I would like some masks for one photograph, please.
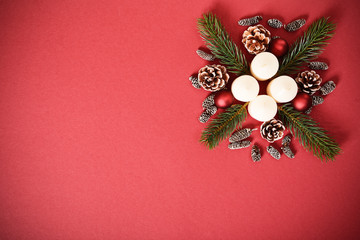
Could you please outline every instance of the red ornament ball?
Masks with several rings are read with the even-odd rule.
[[[312,103],[312,99],[310,95],[306,93],[300,93],[293,99],[292,104],[292,106],[297,110],[301,112],[303,112],[307,110],[307,109],[311,107]]]
[[[233,104],[234,100],[234,98],[231,92],[232,91],[227,90],[223,90],[216,93],[215,94],[214,100],[215,104],[218,108],[225,108],[229,107]]]
[[[285,39],[279,38],[275,38],[277,39],[272,39],[270,43],[269,50],[272,53],[276,56],[278,57],[282,57],[284,55],[288,52],[289,46]]]

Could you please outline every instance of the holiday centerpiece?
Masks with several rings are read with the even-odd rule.
[[[333,91],[336,87],[333,81],[324,82],[318,71],[328,70],[328,65],[323,62],[314,62],[335,32],[335,24],[323,17],[313,23],[290,47],[285,39],[271,36],[271,31],[261,24],[263,16],[258,16],[239,20],[238,25],[247,27],[242,34],[242,43],[247,52],[254,56],[250,64],[241,50],[232,40],[218,18],[213,13],[208,13],[198,20],[198,28],[201,35],[211,53],[198,49],[197,53],[201,58],[212,63],[201,68],[196,75],[192,75],[189,79],[194,87],[211,92],[202,104],[204,110],[198,120],[203,123],[210,122],[203,131],[200,139],[209,149],[213,149],[223,140],[229,137],[229,149],[242,149],[252,146],[248,138],[254,130],[259,130],[262,138],[270,144],[266,148],[267,152],[275,159],[281,159],[281,153],[290,158],[294,158],[294,154],[290,147],[292,135],[297,138],[303,147],[322,160],[333,160],[341,151],[339,146],[316,121],[312,119],[309,115],[313,107],[324,102],[323,96],[327,95]],[[285,25],[279,19],[269,19],[267,23],[269,27],[276,29],[283,28],[289,32],[294,32],[303,27],[307,22],[302,18]],[[259,129],[241,128],[247,117],[247,113],[259,122]],[[262,155],[258,145],[253,144],[250,151],[253,161],[260,161]],[[260,88],[259,81],[267,82],[266,94],[260,95]],[[281,152],[272,143],[281,139]],[[222,113],[217,114],[219,108],[225,109]],[[287,128],[291,135],[284,135]],[[304,70],[304,65],[308,66],[311,70]],[[237,76],[231,80],[231,74]]]

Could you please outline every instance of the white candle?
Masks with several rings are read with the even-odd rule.
[[[297,84],[296,83],[294,79],[288,76],[284,75],[279,77],[278,77],[273,80],[268,84],[267,89],[267,94],[272,97],[279,103],[284,103],[289,102],[295,98],[297,94],[298,90]]]
[[[254,58],[251,63],[250,70],[253,76],[258,80],[262,81],[267,80],[274,76],[277,72],[279,68],[279,63],[277,57],[273,54],[269,52],[264,52],[257,54]]]
[[[277,112],[277,105],[275,101],[272,97],[265,95],[260,95],[250,102],[248,106],[248,111],[250,115],[250,116],[259,121],[265,122],[275,117],[275,116]]]
[[[243,102],[247,102],[252,100],[258,95],[259,91],[259,85],[256,79],[253,77],[249,75],[242,75],[234,80],[231,87],[231,91],[234,97],[238,100]]]

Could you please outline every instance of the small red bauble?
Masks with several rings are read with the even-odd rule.
[[[270,43],[269,50],[269,51],[275,55],[275,56],[280,57],[286,54],[289,48],[289,46],[285,39],[279,38],[275,38],[277,39],[272,39]]]
[[[312,103],[312,99],[310,95],[305,93],[299,93],[292,101],[292,106],[297,110],[301,112],[305,111],[309,108],[311,107]]]
[[[233,104],[234,100],[234,98],[231,92],[232,91],[227,90],[224,90],[220,91],[215,94],[214,101],[215,105],[219,108],[225,108],[229,107]]]

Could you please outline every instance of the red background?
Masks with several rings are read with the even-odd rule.
[[[0,2],[0,206],[0,239],[253,239],[355,239],[359,237],[360,197],[359,172],[360,174],[358,113],[359,107],[359,46],[358,15],[359,3],[355,1],[317,1],[311,0],[293,1],[146,1],[142,0],[104,1],[44,1],[40,0],[4,1]],[[252,163],[248,150],[229,151],[225,142],[211,152],[198,142],[203,126],[197,121],[201,111],[201,103],[208,93],[192,88],[187,77],[206,64],[194,51],[204,45],[196,30],[196,19],[209,10],[213,10],[221,19],[234,40],[239,43],[243,28],[236,25],[239,18],[262,14],[265,20],[276,17],[285,22],[304,16],[310,22],[322,16],[330,16],[338,25],[335,36],[321,58],[329,63],[330,69],[322,74],[324,81],[333,80],[337,83],[337,89],[325,99],[325,103],[313,110],[313,116],[341,145],[343,152],[335,162],[323,163],[294,143],[297,158],[289,159],[284,156],[278,162],[265,154],[260,163]],[[286,34],[284,30],[272,31],[292,42],[301,32]],[[254,143],[267,146],[256,131],[252,139]]]

